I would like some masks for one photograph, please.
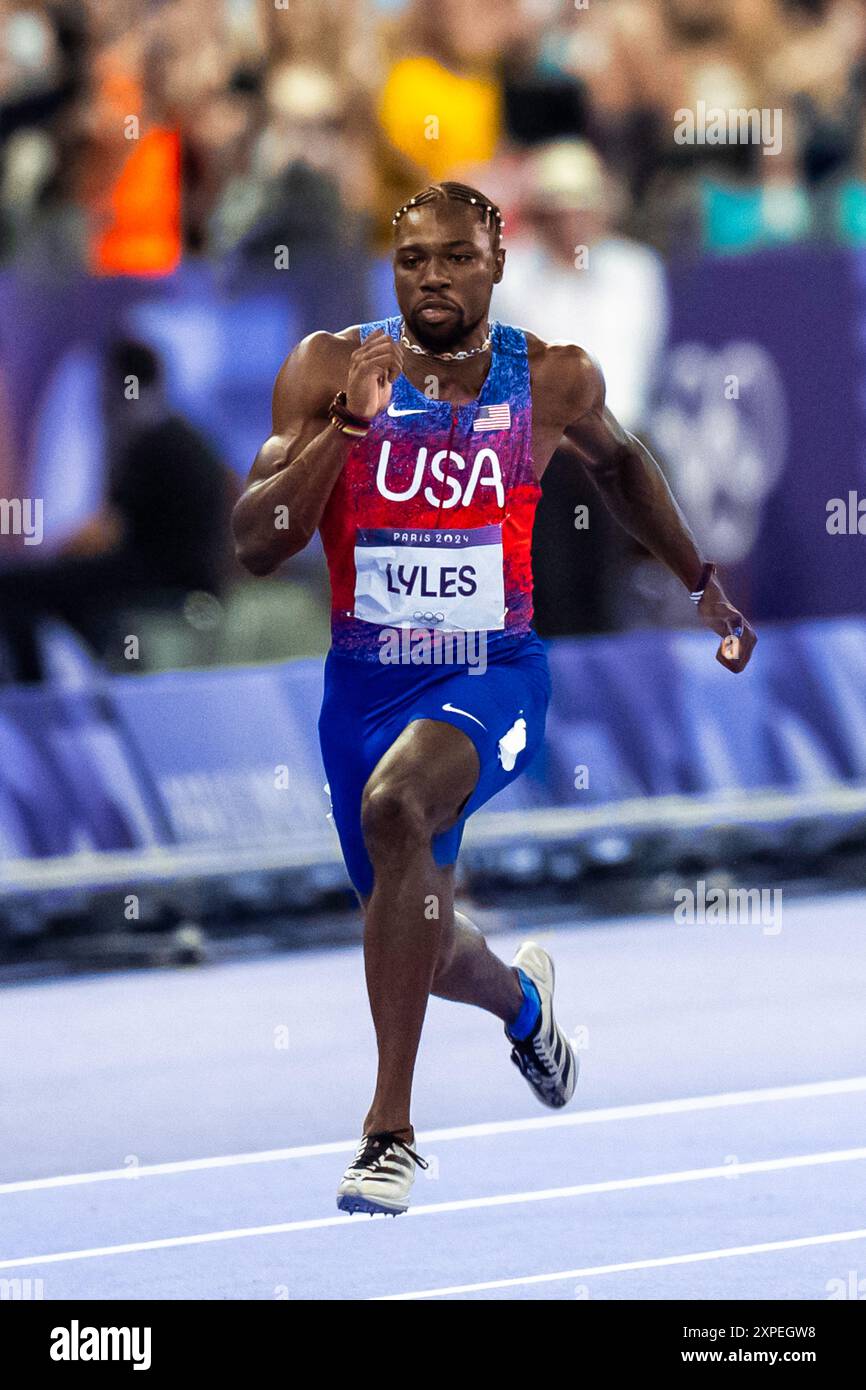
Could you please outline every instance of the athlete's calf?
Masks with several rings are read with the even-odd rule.
[[[387,1130],[413,1137],[409,1116],[412,1076],[429,993],[484,1007],[508,1022],[515,1017],[523,997],[515,973],[489,951],[480,933],[464,918],[456,924],[453,903],[453,865],[439,866],[433,858],[432,839],[455,823],[473,791],[478,777],[478,755],[471,740],[452,724],[426,719],[410,723],[377,765],[365,789],[362,804],[362,828],[374,872],[373,892],[365,902],[365,972],[380,1057],[375,1095],[363,1128],[366,1134]]]

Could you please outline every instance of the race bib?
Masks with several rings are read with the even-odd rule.
[[[402,628],[425,627],[445,631],[503,630],[505,615],[501,524],[451,531],[404,530],[393,528],[357,529],[354,555],[356,572],[355,618],[379,625]]]

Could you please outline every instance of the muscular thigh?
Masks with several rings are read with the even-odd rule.
[[[365,795],[379,784],[398,791],[408,789],[422,806],[433,834],[452,827],[475,788],[480,770],[479,756],[472,739],[451,724],[427,718],[418,718],[411,721],[393,741],[374,768],[365,788]]]
[[[501,659],[479,674],[461,670],[383,668],[329,654],[325,670],[325,691],[318,728],[334,823],[353,885],[362,899],[370,896],[374,875],[365,834],[375,823],[372,789],[398,791],[398,798],[379,797],[380,827],[401,803],[417,821],[419,808],[432,837],[432,851],[436,865],[446,869],[456,861],[467,814],[479,808],[522,771],[540,747],[549,692],[549,676],[541,644],[534,638],[507,660]]]

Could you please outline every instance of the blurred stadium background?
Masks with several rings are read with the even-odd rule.
[[[755,660],[742,680],[720,670],[680,588],[610,522],[591,487],[558,457],[547,472],[535,536],[537,630],[550,640],[555,692],[546,747],[530,774],[471,823],[462,859],[462,890],[482,908],[527,898],[560,912],[671,911],[674,885],[701,876],[710,884],[861,884],[866,838],[866,500],[866,263],[866,13],[858,0],[471,0],[0,0],[0,953],[8,965],[168,959],[357,932],[357,918],[327,811],[315,732],[328,619],[324,561],[315,545],[270,580],[249,581],[232,563],[226,522],[242,478],[269,426],[270,390],[280,361],[302,335],[393,313],[388,247],[392,210],[426,182],[452,176],[478,185],[503,207],[509,260],[493,313],[548,337],[576,339],[601,359],[613,411],[656,451],[703,545],[761,634]],[[782,149],[770,155],[758,144],[676,143],[676,112],[698,106],[781,112]]]

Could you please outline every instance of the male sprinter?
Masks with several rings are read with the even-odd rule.
[[[363,906],[365,971],[378,1048],[378,1077],[358,1150],[337,1191],[343,1211],[405,1212],[417,1162],[409,1105],[415,1060],[429,994],[481,1007],[503,1020],[513,1059],[542,1103],[559,1108],[572,1097],[578,1060],[552,1016],[553,965],[545,950],[525,944],[509,969],[453,904],[453,870],[466,818],[523,770],[541,745],[551,684],[543,646],[532,629],[530,543],[541,474],[564,435],[621,525],[681,579],[707,625],[723,638],[717,658],[735,673],[746,667],[756,637],[726,598],[710,564],[705,563],[653,457],[606,410],[603,376],[593,361],[573,343],[547,344],[526,331],[487,320],[492,291],[503,275],[502,216],[476,189],[447,181],[421,191],[395,215],[394,284],[401,317],[305,338],[282,365],[273,394],[273,435],[261,446],[234,518],[238,557],[253,574],[267,575],[321,532],[333,591],[332,634],[319,732],[336,825],[348,870]],[[484,662],[472,661],[467,639],[479,640]]]

